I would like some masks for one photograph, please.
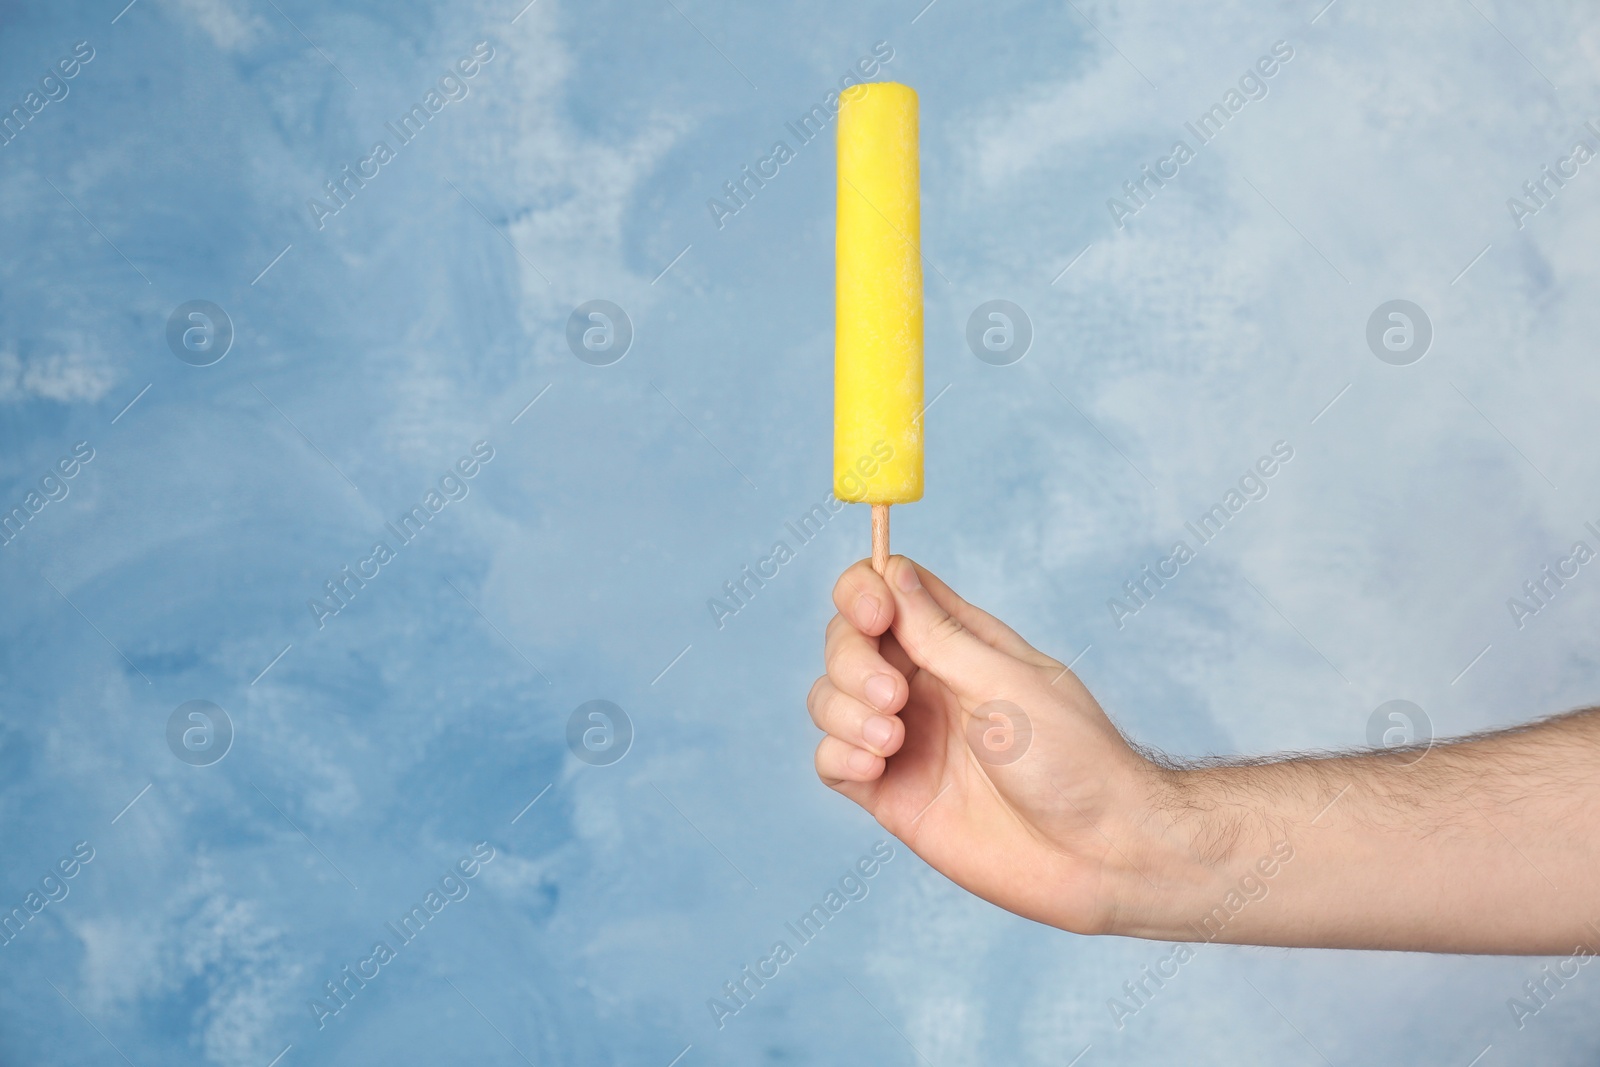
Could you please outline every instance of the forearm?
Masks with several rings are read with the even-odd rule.
[[[1129,910],[1125,932],[1147,937],[1260,944],[1498,953],[1565,953],[1581,942],[1600,949],[1600,710],[1589,710],[1517,729],[1436,746],[1424,753],[1408,750],[1162,771],[1153,808],[1128,852],[1149,904]]]

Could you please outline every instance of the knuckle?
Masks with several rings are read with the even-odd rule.
[[[849,718],[848,700],[842,692],[835,687],[831,687],[819,699],[819,720],[823,729],[832,734],[836,733]]]
[[[937,645],[945,645],[961,637],[965,632],[964,626],[953,616],[945,613],[943,616],[933,621],[928,628],[927,635],[930,642]]]
[[[835,669],[830,672],[838,681],[842,678],[855,680],[864,676],[867,667],[876,656],[876,653],[865,640],[842,641],[835,655]]]
[[[815,718],[819,713],[823,696],[824,689],[829,680],[825,675],[815,680],[806,697],[806,706]]]
[[[857,658],[859,643],[851,640],[846,636],[832,642],[825,655],[825,662],[827,674],[836,680],[842,680],[848,675],[850,666]]]

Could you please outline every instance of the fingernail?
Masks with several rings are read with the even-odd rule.
[[[862,628],[869,628],[874,626],[881,613],[881,605],[877,598],[867,594],[862,594],[856,602],[855,610],[858,626]]]
[[[869,703],[880,710],[887,710],[897,691],[897,687],[894,679],[887,675],[879,674],[868,679],[864,686],[864,691]]]
[[[920,587],[920,583],[915,566],[908,561],[904,565],[898,568],[896,579],[897,584],[902,591],[909,592],[913,591]]]
[[[893,732],[892,723],[886,717],[878,716],[872,716],[863,724],[862,735],[867,744],[876,749],[883,749],[892,736]]]
[[[847,762],[851,769],[859,773],[868,773],[875,769],[877,758],[874,754],[862,749],[854,749],[847,758]]]

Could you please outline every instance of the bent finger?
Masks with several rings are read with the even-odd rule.
[[[841,784],[873,782],[880,778],[886,765],[884,758],[830,735],[823,738],[817,748],[814,759],[816,771],[820,779],[832,788],[841,789]],[[863,802],[852,795],[852,799]]]
[[[885,655],[897,651],[891,636],[876,637],[865,634],[841,616],[836,615],[827,627],[825,638],[824,665],[828,674],[842,690],[885,712],[897,711],[904,703],[909,693],[908,675]]]
[[[850,744],[867,749],[879,756],[887,757],[898,751],[905,738],[905,727],[897,716],[883,714],[840,690],[827,676],[817,680],[808,697],[807,703],[813,722],[826,733]]]
[[[895,713],[903,706],[909,694],[909,684],[903,673],[886,659],[883,639],[865,636],[847,623],[837,627],[830,633],[825,650],[825,668],[828,676],[839,690],[883,713]]]

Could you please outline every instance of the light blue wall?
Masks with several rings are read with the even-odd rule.
[[[1516,218],[1506,202],[1600,118],[1593,14],[1582,4],[1465,4],[1417,13],[1360,0],[1287,4],[826,3],[778,7],[707,2],[310,3],[294,0],[8,4],[0,15],[0,104],[16,106],[80,40],[94,52],[0,151],[0,506],[13,509],[79,441],[94,452],[0,551],[0,910],[19,906],[79,841],[94,853],[0,952],[0,1061],[269,1064],[456,1063],[669,1064],[776,1063],[1069,1063],[1194,1064],[1457,1063],[1593,1063],[1598,979],[1586,971],[1519,1031],[1506,1004],[1543,962],[1205,947],[1119,1029],[1107,1002],[1171,947],[1044,930],[964,895],[898,845],[855,900],[720,1029],[707,1005],[885,835],[813,776],[805,692],[817,674],[833,577],[868,548],[866,514],[849,507],[804,546],[787,529],[829,489],[833,131],[806,145],[789,128],[875,48],[922,98],[928,409],[927,498],[895,512],[895,542],[1077,671],[1137,740],[1183,756],[1356,745],[1384,701],[1413,700],[1445,736],[1594,701],[1600,578],[1586,569],[1520,629],[1506,601],[1600,522],[1594,433],[1598,163]],[[1280,440],[1294,458],[1136,615],[1108,604]],[[1035,335],[1020,363],[990,366],[963,339],[973,309],[996,298],[1021,306]],[[621,762],[590,766],[568,749],[568,717],[596,698],[622,707],[636,736]],[[620,362],[591,366],[568,348],[568,316],[591,299],[625,308],[635,336]],[[192,299],[221,306],[235,334],[221,361],[193,367],[167,345],[168,316]],[[224,759],[194,767],[168,747],[168,719],[191,699],[223,707],[235,733]],[[1395,298],[1419,304],[1434,332],[1424,359],[1397,367],[1368,348],[1368,317]],[[494,852],[410,945],[386,931],[480,841]],[[409,545],[387,531],[482,440],[493,453]],[[1292,52],[1207,145],[1186,130],[1281,40]],[[492,54],[407,144],[388,128],[481,41]],[[782,539],[795,556],[719,629],[708,601]],[[399,949],[322,1029],[309,1002],[382,939]],[[707,202],[781,140],[794,154],[736,214]],[[307,606],[382,539],[394,553],[335,616]],[[383,140],[392,153],[335,214],[323,185]],[[1121,190],[1181,139],[1194,153],[1141,207]]]

